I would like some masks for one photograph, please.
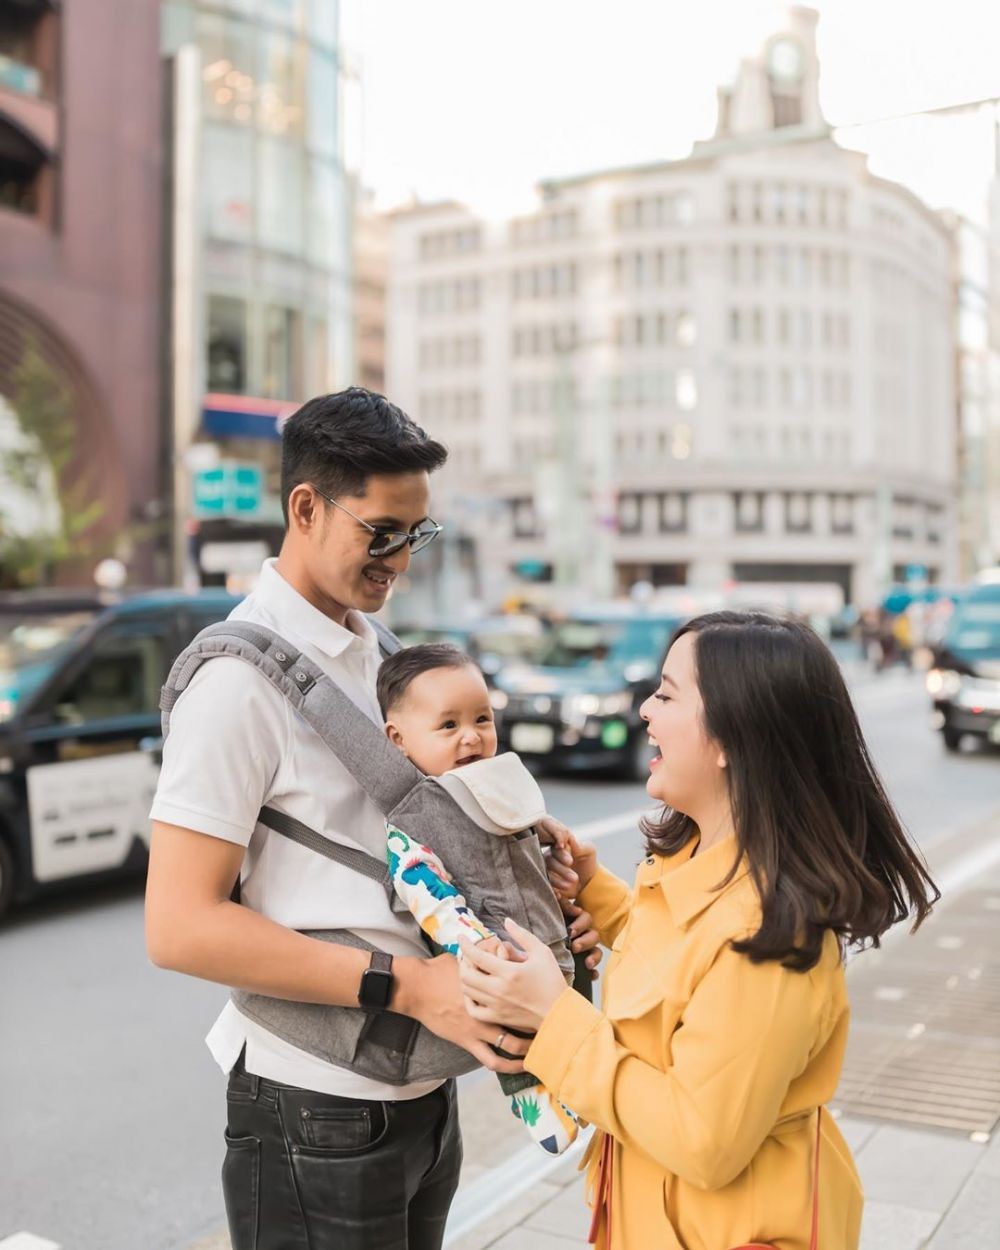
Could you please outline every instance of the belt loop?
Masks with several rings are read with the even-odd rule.
[[[260,1079],[258,1075],[247,1073],[248,1077],[250,1089],[250,1095],[253,1100],[256,1101],[258,1097]]]

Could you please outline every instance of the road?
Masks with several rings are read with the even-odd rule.
[[[0,1089],[0,1250],[8,1236],[24,1229],[67,1250],[184,1250],[224,1222],[217,1179],[222,1155],[223,1085],[201,1041],[224,998],[224,990],[150,968],[143,951],[141,885],[130,884],[24,909],[0,929]],[[920,676],[891,671],[877,678],[848,666],[854,696],[876,762],[909,829],[934,865],[936,848],[1000,810],[1000,753],[975,750],[948,757],[929,725]],[[616,828],[616,819],[650,805],[642,787],[589,778],[543,781],[550,810],[577,829],[598,829],[602,857],[614,871],[629,877],[642,854],[641,839],[632,823]],[[465,1082],[463,1100],[470,1184],[522,1140],[511,1134],[499,1099],[485,1076]]]

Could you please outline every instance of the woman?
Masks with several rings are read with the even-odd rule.
[[[678,632],[667,655],[659,688],[640,710],[657,750],[646,791],[666,806],[660,820],[644,822],[647,852],[632,889],[598,864],[594,848],[570,839],[549,870],[555,886],[592,914],[603,943],[612,949],[601,1010],[567,988],[549,950],[513,924],[509,930],[526,954],[508,962],[468,947],[462,975],[472,1014],[537,1032],[524,1063],[556,1096],[601,1130],[590,1146],[589,1192],[595,1209],[592,1239],[607,1250],[722,1250],[756,1241],[796,1250],[808,1248],[815,1200],[821,1250],[856,1250],[864,1198],[850,1153],[832,1118],[820,1111],[836,1090],[847,1037],[848,1009],[843,963],[846,948],[871,944],[912,910],[917,927],[939,895],[891,807],[869,757],[846,687],[831,653],[807,626],[760,615],[722,612],[693,619]]]

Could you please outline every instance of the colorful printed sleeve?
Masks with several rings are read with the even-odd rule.
[[[456,888],[443,864],[431,849],[414,841],[393,825],[387,822],[387,860],[395,890],[418,922],[423,932],[448,953],[459,955],[458,939],[462,935],[475,942],[494,936],[468,907],[463,896]]]

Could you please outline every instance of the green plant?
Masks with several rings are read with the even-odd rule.
[[[0,452],[0,479],[27,492],[44,493],[47,481],[53,483],[58,496],[58,508],[51,526],[25,536],[0,511],[0,579],[22,587],[50,582],[60,564],[94,553],[93,530],[106,511],[92,478],[69,476],[79,445],[70,392],[45,360],[32,339],[25,342],[22,358],[10,376],[12,384],[9,407],[21,435],[14,445]]]

